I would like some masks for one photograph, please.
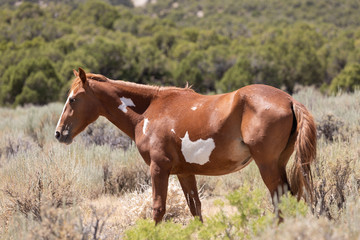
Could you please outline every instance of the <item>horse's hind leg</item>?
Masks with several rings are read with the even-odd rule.
[[[283,152],[281,154],[278,161],[278,167],[281,174],[282,180],[284,182],[283,189],[284,187],[284,192],[287,190],[289,190],[293,196],[293,193],[289,184],[286,172],[286,166],[294,150],[294,145],[296,140],[296,136],[294,135],[292,136],[291,136],[287,145]]]
[[[259,169],[262,178],[270,193],[274,201],[274,197],[279,197],[287,191],[285,190],[289,190],[289,183],[287,178],[286,169],[286,164],[289,158],[290,151],[284,151],[280,154],[276,154],[267,152],[260,152],[253,151],[252,156]]]
[[[273,198],[278,191],[279,186],[283,187],[285,185],[289,186],[286,174],[286,164],[293,150],[295,137],[292,133],[293,123],[293,114],[290,108],[289,110],[275,111],[260,111],[243,119],[243,128],[242,132],[244,141],[249,148],[252,157],[259,168],[262,177]]]
[[[282,152],[279,157],[274,157],[271,161],[271,157],[267,159],[265,156],[258,156],[254,157],[255,161],[258,166],[263,180],[269,191],[270,191],[275,211],[277,212],[277,205],[276,205],[279,201],[281,196],[290,190],[291,191],[290,185],[288,181],[286,170],[286,166],[291,155],[294,149],[292,139],[290,139],[286,147]],[[281,215],[280,217],[280,221],[282,221]]]
[[[273,201],[275,209],[276,208],[274,200],[276,201],[280,197],[288,190],[290,190],[290,186],[287,177],[286,169],[286,165],[293,151],[293,143],[291,138],[286,143],[285,138],[282,142],[276,142],[272,140],[273,144],[270,144],[270,139],[265,139],[268,140],[264,142],[262,141],[255,145],[249,147],[252,156],[260,171],[261,176],[264,182],[271,194]]]
[[[202,222],[201,207],[201,203],[199,198],[195,175],[184,175],[178,174],[180,175],[177,175],[181,186],[183,191],[188,205],[193,216],[198,216]]]
[[[250,113],[247,118],[243,118],[243,128],[242,132],[244,141],[249,148],[251,154],[260,171],[261,176],[272,196],[275,209],[277,208],[275,200],[279,198],[284,192],[284,186],[288,187],[289,185],[286,174],[286,165],[292,151],[291,133],[293,125],[293,114],[290,108],[287,112],[275,111],[260,111],[251,115]]]
[[[265,184],[270,192],[273,201],[277,198],[281,196],[289,186],[287,179],[285,168],[279,168],[277,164],[258,164],[261,176]]]

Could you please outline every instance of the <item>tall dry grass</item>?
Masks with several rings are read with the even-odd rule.
[[[125,230],[134,225],[137,219],[151,217],[151,205],[150,180],[148,168],[129,139],[104,119],[100,119],[81,134],[72,145],[68,146],[57,143],[52,135],[63,105],[56,103],[41,107],[30,106],[14,109],[0,109],[0,178],[0,239],[119,239]],[[360,92],[335,96],[324,96],[314,89],[306,88],[295,94],[295,98],[306,105],[313,114],[318,125],[318,157],[313,169],[315,188],[315,202],[312,208],[314,213],[302,218],[290,218],[277,227],[265,230],[260,236],[278,239],[292,238],[313,239],[358,239],[360,235],[358,225],[360,213],[359,193],[360,185]],[[198,184],[203,196],[203,210],[205,218],[216,213],[219,209],[213,205],[214,199],[223,199],[224,195],[245,185],[262,190],[266,195],[266,208],[272,210],[271,199],[254,163],[239,172],[219,177],[198,176]],[[170,180],[168,209],[166,219],[186,224],[191,217],[180,188],[176,178]],[[234,211],[229,207],[227,215]]]

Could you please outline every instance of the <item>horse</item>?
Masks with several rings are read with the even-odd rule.
[[[161,222],[166,210],[167,187],[170,173],[177,175],[179,181],[192,215],[202,221],[201,208],[195,175],[217,176],[235,172],[245,167],[254,159],[262,178],[272,197],[280,197],[286,188],[299,199],[303,197],[309,199],[312,195],[313,188],[311,170],[311,163],[316,159],[316,127],[312,116],[305,106],[280,89],[261,84],[249,85],[229,93],[214,95],[200,95],[189,87],[181,88],[143,85],[119,80],[112,80],[100,74],[87,73],[79,67],[78,72],[73,70],[75,76],[67,99],[55,130],[55,137],[60,143],[70,144],[77,135],[100,116],[105,117],[133,140],[140,154],[150,169],[152,188],[152,212],[155,223]],[[287,163],[294,150],[296,151],[293,167],[290,172],[289,183],[286,170]]]

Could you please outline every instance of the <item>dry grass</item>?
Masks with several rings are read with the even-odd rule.
[[[62,104],[51,104],[43,107],[29,107],[13,109],[0,109],[0,198],[0,239],[119,239],[125,230],[134,225],[137,219],[151,217],[151,201],[150,180],[148,169],[135,148],[123,134],[104,119],[100,119],[86,131],[70,146],[61,145],[54,141],[53,131],[62,108]],[[315,197],[314,213],[302,218],[290,218],[278,227],[266,230],[260,237],[275,239],[359,239],[360,231],[358,226],[360,213],[360,92],[332,97],[325,97],[315,90],[307,87],[296,94],[295,98],[304,103],[313,114],[318,124],[319,138],[317,161],[313,168],[315,187]],[[214,199],[223,199],[224,195],[246,184],[253,188],[259,188],[267,192],[255,164],[251,163],[248,167],[239,172],[219,177],[210,177],[198,176],[198,184],[203,196],[203,213],[205,217],[214,215],[219,209],[213,205]],[[186,224],[191,217],[181,190],[175,177],[170,182],[167,214],[165,219]],[[271,208],[271,199],[267,193],[266,208]],[[225,207],[230,214],[233,209]]]

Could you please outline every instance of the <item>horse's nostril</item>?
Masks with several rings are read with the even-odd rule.
[[[60,138],[60,133],[61,132],[57,131],[55,133],[55,138],[58,139]]]

